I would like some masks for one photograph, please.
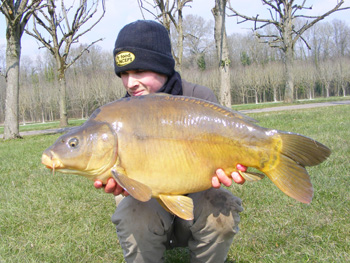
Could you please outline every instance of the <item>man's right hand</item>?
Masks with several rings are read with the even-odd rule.
[[[103,188],[104,186],[104,191],[107,193],[112,193],[116,196],[122,194],[123,196],[127,196],[130,194],[126,191],[119,185],[117,183],[113,178],[109,178],[107,181],[106,185],[102,185],[104,184],[101,181],[97,180],[94,183],[95,188],[98,189]]]

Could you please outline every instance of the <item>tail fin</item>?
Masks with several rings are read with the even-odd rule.
[[[319,164],[328,158],[331,153],[330,149],[324,145],[310,138],[306,137],[302,135],[291,133],[285,133],[281,132],[280,134],[282,141],[282,154],[283,154],[292,159],[298,163],[303,166],[313,166]]]
[[[282,191],[289,196],[303,203],[310,203],[313,196],[313,188],[308,174],[304,166],[311,166],[319,164],[325,160],[331,153],[330,149],[324,145],[312,139],[301,135],[290,133],[280,133],[282,141],[282,146],[280,160],[279,164],[273,169],[265,172],[265,173],[274,183]]]

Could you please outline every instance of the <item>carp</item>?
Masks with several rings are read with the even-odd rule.
[[[85,123],[58,138],[52,146],[45,150],[42,156],[42,163],[55,171],[85,176],[91,180],[100,180],[104,183],[112,176],[131,196],[143,202],[156,198],[167,209],[177,216],[187,220],[193,219],[193,202],[186,194],[205,190],[211,187],[211,179],[217,169],[222,168],[229,177],[238,163],[258,170],[264,174],[281,190],[287,195],[303,203],[310,203],[313,196],[313,187],[305,167],[321,164],[332,152],[324,145],[312,139],[299,134],[260,127],[249,117],[214,103],[190,97],[152,94],[144,96],[124,98],[97,108]],[[262,178],[263,174],[250,172],[240,173],[248,181]]]

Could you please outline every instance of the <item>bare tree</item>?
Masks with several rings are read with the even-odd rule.
[[[60,7],[57,7],[57,1],[53,0],[46,0],[47,4],[47,8],[38,10],[34,13],[33,26],[32,31],[26,30],[26,33],[32,36],[43,44],[43,47],[47,48],[54,57],[56,61],[57,77],[59,83],[60,109],[60,126],[64,127],[68,125],[66,94],[66,70],[80,58],[84,52],[88,50],[91,46],[102,39],[95,40],[88,45],[78,54],[69,60],[69,54],[72,44],[79,42],[79,38],[88,32],[101,20],[105,13],[105,0],[81,0],[77,6],[74,6],[74,3],[67,8],[63,0],[60,1]],[[94,15],[98,12],[98,8],[101,3],[102,11],[95,21],[90,25],[83,28],[83,26],[88,24]],[[48,33],[48,37],[44,36],[39,30],[39,26]],[[68,12],[76,10],[73,16],[69,16]],[[71,22],[68,21],[72,18]]]
[[[319,64],[319,69],[317,72],[317,74],[320,80],[323,84],[325,89],[326,94],[324,95],[328,98],[330,95],[330,89],[331,81],[332,81],[335,74],[335,71],[336,67],[334,67],[333,63],[329,62],[324,62]]]
[[[171,25],[172,23],[177,33],[176,50],[172,49],[173,56],[175,60],[176,64],[176,69],[181,73],[183,50],[184,33],[183,32],[183,9],[187,4],[192,2],[192,0],[155,0],[151,1],[143,0],[138,0],[141,11],[144,10],[148,12],[154,16],[156,20],[160,21],[164,25],[168,31],[170,37],[170,32]],[[147,8],[144,4],[151,6],[157,10],[159,14],[155,13]]]
[[[333,32],[333,38],[335,46],[335,55],[339,57],[344,57],[350,50],[350,27],[343,21],[336,19],[332,21],[332,29],[329,31]]]
[[[219,102],[223,105],[227,107],[231,108],[231,98],[230,71],[229,69],[230,63],[226,32],[225,23],[225,12],[227,1],[225,0],[215,0],[215,7],[211,10],[215,20],[214,36],[216,45],[217,53],[219,59],[220,81]]]
[[[34,0],[30,1],[26,0],[18,0],[14,1],[6,0],[0,0],[0,12],[4,14],[6,21],[6,38],[7,42],[6,51],[6,68],[4,74],[6,81],[6,90],[5,111],[4,134],[4,139],[19,138],[19,76],[20,67],[21,45],[21,38],[25,27],[29,19],[33,13],[41,5],[41,0]]]
[[[280,92],[279,87],[281,86],[281,82],[283,82],[283,77],[282,66],[280,62],[274,62],[269,63],[269,64],[266,68],[265,75],[264,73],[266,80],[266,85],[271,89],[273,102],[277,102],[279,99],[278,95]]]
[[[261,18],[257,15],[253,17],[247,16],[237,11],[229,4],[229,9],[233,13],[229,16],[235,16],[244,19],[237,23],[242,23],[248,21],[254,21],[254,26],[253,30],[256,32],[256,36],[264,42],[269,44],[270,47],[281,49],[285,56],[284,62],[285,72],[285,93],[284,100],[287,102],[293,102],[293,73],[294,51],[295,43],[299,38],[303,39],[302,34],[308,29],[329,15],[337,11],[349,9],[350,7],[340,7],[344,4],[344,0],[338,0],[334,8],[319,16],[296,15],[298,11],[313,8],[311,7],[306,7],[306,0],[303,0],[301,4],[297,4],[295,0],[261,0],[263,5],[267,5],[270,13],[270,18]],[[276,29],[278,33],[274,34],[260,34],[258,30],[267,26],[268,25],[273,25]],[[297,28],[294,21],[298,18],[303,19],[305,22],[301,24],[301,27]],[[305,41],[303,42],[309,47],[308,43]]]
[[[213,47],[213,21],[206,22],[202,17],[194,15],[187,15],[184,20],[184,32],[185,36],[184,43],[184,54],[187,61],[189,65],[196,67],[196,66],[202,70],[206,69],[204,56],[210,48]]]

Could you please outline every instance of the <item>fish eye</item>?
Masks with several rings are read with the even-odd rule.
[[[79,140],[76,138],[72,138],[68,141],[68,145],[73,148],[77,147],[79,143]]]

